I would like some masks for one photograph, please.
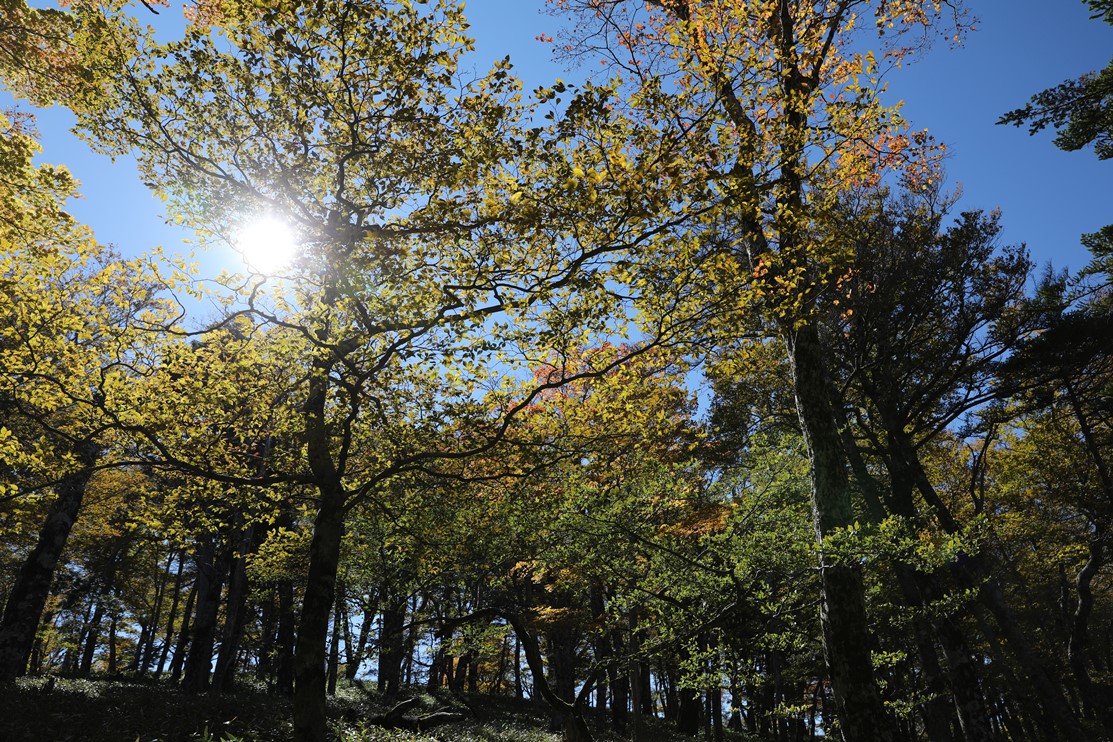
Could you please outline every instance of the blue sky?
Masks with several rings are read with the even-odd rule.
[[[927,128],[949,147],[948,178],[951,188],[962,186],[961,209],[1002,209],[1005,243],[1026,242],[1038,262],[1053,261],[1057,267],[1080,268],[1088,259],[1078,240],[1079,234],[1113,222],[1113,161],[1099,162],[1091,151],[1064,153],[1052,146],[1050,133],[1030,137],[1025,130],[994,125],[999,115],[1024,103],[1034,92],[1108,63],[1113,53],[1113,27],[1089,19],[1082,0],[971,0],[979,28],[957,49],[941,42],[920,60],[889,75],[892,100],[904,100],[904,113],[916,129]],[[188,250],[181,241],[189,235],[163,223],[160,203],[140,183],[131,162],[94,155],[68,133],[70,118],[66,112],[55,109],[38,113],[44,148],[43,161],[66,164],[82,182],[85,198],[71,206],[75,216],[93,227],[100,239],[131,255],[161,244],[171,253]],[[478,70],[509,53],[528,89],[559,77],[574,81],[580,74],[550,60],[550,46],[534,40],[542,32],[552,33],[560,20],[543,13],[544,0],[472,0],[467,9],[478,48],[472,62]],[[201,256],[204,273],[242,266],[237,255],[212,253]],[[10,98],[0,93],[0,107],[11,107]]]

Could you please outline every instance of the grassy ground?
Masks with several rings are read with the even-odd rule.
[[[155,682],[112,679],[24,678],[13,687],[0,690],[0,742],[285,742],[291,739],[290,708],[288,702],[255,687],[241,687],[235,694],[219,696],[194,696]],[[330,716],[337,742],[448,742],[558,742],[561,735],[548,732],[548,716],[543,708],[532,702],[503,697],[432,695],[418,691],[402,697],[420,697],[422,706],[410,715],[449,709],[465,714],[467,718],[421,734],[385,729],[364,722],[373,714],[385,713],[388,705],[376,692],[357,686],[346,686],[330,702]],[[662,733],[659,739],[668,740],[672,736]]]

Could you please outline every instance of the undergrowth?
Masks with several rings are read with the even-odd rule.
[[[234,693],[194,695],[150,679],[37,677],[20,679],[15,685],[0,689],[0,742],[289,742],[292,738],[291,710],[289,701],[250,681],[240,681]],[[385,713],[395,700],[384,699],[369,683],[344,684],[329,701],[330,735],[335,742],[558,742],[560,734],[549,731],[549,716],[544,707],[531,700],[476,694],[429,693],[422,689],[406,689],[401,698],[419,698],[418,715],[446,709],[464,714],[466,718],[422,733],[387,729],[368,722],[373,715]],[[692,739],[677,736],[664,724],[651,726],[645,738],[662,742]],[[621,738],[599,734],[599,742],[613,742]]]
[[[14,685],[0,690],[0,739],[4,742],[265,742],[288,742],[292,737],[290,701],[249,682],[241,682],[234,693],[193,695],[152,680],[88,678],[23,678]],[[408,693],[405,697],[419,696],[423,711],[449,708],[466,713],[469,718],[421,734],[385,729],[367,722],[371,715],[384,713],[390,704],[368,685],[344,685],[329,701],[330,728],[335,742],[416,742],[458,740],[462,742],[555,742],[560,736],[547,732],[545,712],[531,702],[474,696],[469,699],[448,694]]]

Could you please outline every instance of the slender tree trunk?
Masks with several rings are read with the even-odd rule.
[[[468,692],[474,694],[478,692],[479,668],[479,657],[477,653],[469,652],[467,667],[468,671],[467,686]]]
[[[162,617],[162,606],[169,581],[169,577],[175,557],[176,551],[171,548],[162,574],[156,588],[156,594],[149,626],[145,631],[145,641],[141,640],[136,652],[136,658],[133,669],[145,675],[149,669],[153,659],[155,639]]]
[[[107,671],[109,675],[115,677],[118,673],[117,637],[118,615],[114,610],[110,618],[108,642],[108,647],[109,651],[108,660]]]
[[[615,675],[614,668],[611,668],[605,677],[600,679],[597,689],[595,711],[596,727],[601,730],[606,727],[607,697],[613,694],[611,684]],[[605,625],[606,611],[606,601],[603,589],[598,585],[592,584],[589,593],[590,606],[595,621],[601,625]],[[610,632],[601,632],[594,641],[595,662],[610,661],[614,655]]]
[[[654,698],[652,687],[653,676],[651,667],[646,663],[643,662],[640,677],[641,687],[639,693],[640,700],[644,717],[649,718],[657,718],[657,710]]]
[[[234,684],[237,658],[243,633],[247,620],[247,608],[248,580],[246,570],[247,554],[254,553],[261,541],[261,530],[254,524],[247,528],[240,541],[239,549],[229,551],[229,585],[226,598],[225,622],[213,678],[213,689],[220,693],[231,692]]]
[[[920,662],[920,668],[928,697],[920,706],[919,710],[928,742],[953,742],[950,720],[953,706],[946,701],[950,694],[944,682],[938,656],[931,635],[929,623],[922,615],[915,615],[912,620],[913,636]],[[914,584],[909,584],[913,579],[904,565],[896,565],[899,580],[902,585],[902,591],[910,588],[914,590]]]
[[[643,742],[646,738],[644,712],[644,705],[641,698],[642,692],[642,675],[645,667],[636,659],[630,662],[629,680],[631,689],[631,742]]]
[[[371,601],[364,606],[354,658],[345,669],[345,677],[350,680],[356,678],[361,664],[366,655],[368,641],[372,624],[377,613],[377,601]]]
[[[521,667],[521,644],[520,639],[515,633],[514,666],[514,675],[515,697],[521,700],[524,696],[524,691],[522,682]]]
[[[294,688],[293,701],[295,742],[326,742],[326,642],[334,602],[342,539],[345,496],[337,477],[326,478],[319,475],[320,502],[310,546],[309,567],[299,623],[294,662]],[[319,443],[311,441],[310,457],[318,459],[313,464],[315,472],[322,466],[331,468],[331,458],[322,463],[319,458],[329,456],[326,434],[321,429]]]
[[[1084,716],[1099,721],[1109,737],[1113,735],[1113,728],[1109,700],[1095,685],[1090,677],[1089,622],[1094,602],[1091,584],[1094,577],[1105,561],[1102,539],[1102,534],[1099,530],[1091,539],[1089,546],[1089,558],[1077,575],[1075,581],[1077,597],[1076,607],[1071,618],[1068,646],[1068,660],[1081,696]]]
[[[713,680],[709,690],[709,713],[712,735],[715,742],[723,742],[724,737],[723,714],[723,693],[719,655],[719,636],[717,631],[712,633],[709,649],[713,650],[709,668],[710,674]]]
[[[442,618],[438,622],[434,635],[435,644],[432,655],[427,683],[427,689],[431,691],[441,687],[450,658],[447,653],[447,648],[453,631]]]
[[[951,742],[953,738],[950,721],[951,714],[945,699],[946,690],[938,657],[932,637],[932,628],[924,613],[930,611],[930,600],[926,600],[920,588],[930,577],[903,563],[898,562],[893,565],[905,604],[917,612],[912,621],[913,636],[928,697],[920,707],[920,714],[923,721],[928,742]],[[912,497],[914,484],[907,472],[892,461],[887,461],[890,477],[890,487],[885,498],[891,512],[902,517],[911,525],[918,521]],[[956,710],[963,705],[956,696]],[[957,688],[952,681],[952,690]]]
[[[407,600],[390,595],[390,586],[384,585],[381,593],[386,597],[386,604],[382,612],[382,624],[379,642],[378,689],[388,697],[395,697],[400,690],[402,663],[404,659],[405,635],[404,631]]]
[[[949,680],[954,696],[957,715],[964,739],[968,742],[990,742],[998,737],[990,726],[990,714],[982,692],[978,667],[965,635],[952,617],[943,615],[936,618],[932,623],[947,663]],[[928,575],[933,592],[928,594],[921,585],[921,593],[927,596],[939,592],[935,575]]]
[[[129,672],[137,673],[151,637],[156,628],[151,625],[152,616],[149,616],[140,622],[140,634],[130,661],[127,668]]]
[[[326,691],[327,695],[335,696],[339,673],[339,649],[342,618],[342,606],[345,600],[342,584],[338,589],[334,607],[332,629],[329,645],[327,670]]]
[[[499,695],[506,680],[506,675],[509,668],[509,636],[503,636],[500,642],[499,649],[499,657],[497,667],[492,682],[488,685],[487,694]]]
[[[42,630],[36,632],[36,637],[30,657],[29,668],[31,674],[37,674],[41,673],[46,651],[42,635]],[[51,625],[56,615],[54,611],[47,610],[42,617],[41,624],[45,627]]]
[[[177,684],[181,676],[191,635],[191,623],[193,612],[193,608],[196,602],[198,591],[198,585],[195,579],[184,608],[178,639],[170,667],[170,684]]]
[[[266,600],[260,603],[260,615],[259,620],[260,626],[255,677],[260,680],[266,680],[273,677],[276,661],[275,652],[276,642],[275,638],[277,627],[277,588],[273,585],[268,592]]]
[[[67,647],[63,660],[62,668],[63,672],[70,673],[77,673],[79,667],[81,651],[83,645],[86,628],[90,623],[92,614],[95,607],[94,603],[90,602],[87,606],[82,617],[81,625],[81,629],[78,633],[78,641],[73,645]]]
[[[168,613],[166,629],[155,672],[156,677],[160,677],[163,672],[173,637],[175,619],[181,595],[181,591],[183,583],[184,553],[179,553],[177,569],[171,605]]]
[[[204,537],[199,545],[195,557],[197,570],[196,597],[192,639],[185,664],[182,688],[188,693],[202,693],[210,687],[210,677],[221,593],[224,579],[222,560],[216,559],[216,537]]]
[[[105,601],[99,597],[92,617],[86,626],[84,648],[81,658],[78,673],[84,676],[91,674],[96,647],[99,639],[99,630],[105,611]]]
[[[127,540],[117,541],[110,553],[107,563],[102,567],[98,589],[96,609],[87,629],[85,650],[82,656],[81,665],[79,672],[84,675],[90,674],[97,644],[99,639],[99,631],[101,622],[105,613],[109,611],[109,602],[115,589],[115,579],[119,562],[127,549]]]
[[[414,653],[417,644],[418,632],[418,624],[411,622],[410,626],[404,630],[404,640],[402,646],[402,669],[401,676],[404,680],[404,684],[408,686],[413,684]],[[414,616],[422,615],[425,609],[426,601],[426,596],[422,595],[419,599],[416,595],[407,604],[409,615]],[[468,682],[473,684],[475,680],[474,675]]]
[[[294,691],[295,613],[293,584],[291,580],[285,579],[279,582],[277,587],[278,599],[278,628],[276,638],[276,657],[275,686],[278,693],[283,697],[292,698]]]
[[[10,682],[25,673],[41,616],[47,600],[56,567],[80,510],[84,495],[98,455],[98,447],[86,442],[75,450],[79,468],[56,485],[56,497],[46,517],[35,545],[21,565],[7,597],[3,613],[0,617],[0,683]]]
[[[463,692],[469,660],[470,660],[470,651],[457,656],[450,683],[450,687],[453,692],[458,694]]]
[[[630,698],[630,676],[618,666],[613,665],[607,669],[611,690],[611,722],[613,730],[620,735],[625,735],[627,726],[628,707]],[[622,657],[624,653],[624,642],[620,632],[616,630],[611,633],[611,642],[616,657]]]
[[[352,634],[351,618],[346,595],[338,603],[340,608],[341,628],[341,635],[344,647],[344,659],[345,677],[347,677],[349,667],[359,662],[358,654]]]

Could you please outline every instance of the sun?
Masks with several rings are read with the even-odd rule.
[[[288,223],[273,215],[263,215],[249,222],[239,229],[235,237],[235,246],[249,267],[258,272],[267,273],[279,270],[291,263],[298,253],[298,245],[296,233]]]

